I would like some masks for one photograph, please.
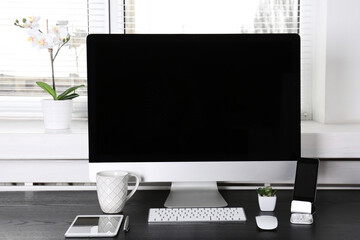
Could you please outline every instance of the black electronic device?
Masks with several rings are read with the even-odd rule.
[[[90,34],[87,39],[88,96],[89,122],[89,176],[95,182],[96,172],[111,169],[121,169],[138,174],[145,182],[172,182],[172,189],[165,206],[170,207],[224,207],[226,203],[217,190],[216,181],[250,181],[254,178],[259,181],[262,174],[253,174],[253,165],[247,162],[254,161],[263,166],[261,171],[266,171],[267,166],[277,169],[284,169],[287,161],[297,161],[300,157],[300,40],[299,34]],[[275,179],[283,180],[283,176],[272,171]],[[199,190],[206,193],[206,197],[198,194]]]
[[[115,34],[94,34],[87,37],[88,56],[89,136],[90,162],[159,162],[230,161],[297,160],[300,156],[300,37],[296,34],[135,34],[131,35]]]
[[[88,237],[92,238],[93,237],[115,237],[118,233],[121,223],[123,219],[123,215],[78,215],[74,220],[66,232],[64,237],[82,237],[80,238]]]
[[[319,163],[319,159],[307,158],[303,158],[299,160],[298,159],[295,180],[293,196],[293,200],[304,201],[313,203],[315,202],[317,186],[318,169]]]

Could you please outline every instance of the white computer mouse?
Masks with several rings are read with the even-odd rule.
[[[256,216],[256,222],[258,227],[263,230],[272,230],[277,228],[278,224],[277,218],[275,216],[263,215],[261,216]]]

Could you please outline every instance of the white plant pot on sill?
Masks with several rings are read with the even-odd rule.
[[[44,121],[44,125],[46,129],[69,129],[71,126],[72,113],[73,105],[73,101],[71,100],[61,100],[45,99],[43,100],[42,101],[42,105]]]
[[[261,212],[262,211],[274,211],[276,204],[276,195],[274,196],[269,197],[265,196],[262,196],[258,194],[258,200]]]

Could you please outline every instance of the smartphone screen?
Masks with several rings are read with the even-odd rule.
[[[85,215],[77,216],[73,223],[68,230],[64,236],[71,237],[86,237],[107,236],[115,236],[118,231],[123,217],[122,215],[102,216],[99,215],[95,216]]]
[[[319,160],[317,159],[302,159],[297,162],[296,176],[295,180],[294,193],[293,199],[296,200],[302,201],[306,201],[314,203],[316,194],[317,181],[318,171]]]

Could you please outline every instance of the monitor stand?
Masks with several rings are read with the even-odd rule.
[[[164,205],[164,206],[169,208],[182,207],[223,207],[227,206],[227,203],[219,192],[216,182],[172,182],[171,187],[170,193]]]

